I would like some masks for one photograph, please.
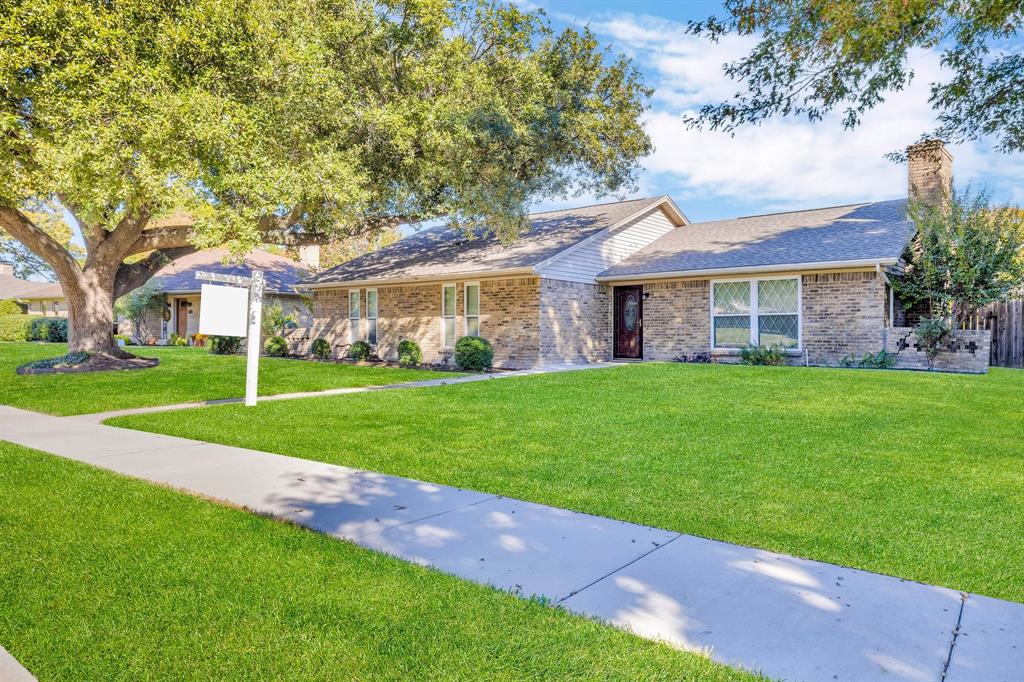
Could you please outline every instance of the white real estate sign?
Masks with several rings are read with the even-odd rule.
[[[245,405],[255,407],[257,400],[258,368],[263,295],[265,284],[264,272],[253,269],[251,277],[205,272],[196,272],[196,279],[221,282],[239,286],[230,287],[202,284],[200,311],[200,333],[223,336],[247,336]]]
[[[209,335],[244,337],[247,335],[249,306],[249,288],[224,286],[203,283],[201,287],[201,295],[199,333]]]

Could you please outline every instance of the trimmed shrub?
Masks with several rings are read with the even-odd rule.
[[[370,344],[365,341],[357,341],[350,346],[348,354],[349,358],[358,361],[364,361],[370,358],[372,351]]]
[[[33,321],[43,319],[38,316],[21,314],[0,316],[0,341],[26,341],[31,340],[30,334]]]
[[[401,365],[419,365],[422,361],[422,352],[418,344],[414,340],[406,339],[400,342],[398,346],[398,360]]]
[[[133,341],[131,336],[124,334],[115,334],[114,337],[115,341],[122,341],[124,346],[129,346],[133,345]]]
[[[284,338],[280,336],[273,336],[265,340],[264,349],[267,355],[273,357],[284,357],[288,355],[288,345]]]
[[[25,314],[25,308],[13,299],[0,300],[0,316]]]
[[[37,317],[32,322],[29,334],[29,340],[45,341],[52,342],[67,342],[67,318],[55,318]]]
[[[457,340],[454,353],[455,361],[459,368],[470,371],[482,371],[490,368],[493,361],[493,348],[489,341],[483,338],[474,336],[464,336]]]
[[[232,355],[237,354],[240,350],[242,338],[233,336],[209,336],[210,350],[211,354],[228,355]]]
[[[314,357],[321,359],[330,359],[332,352],[330,344],[327,340],[321,337],[319,337],[313,341],[311,345],[311,352]]]
[[[742,364],[751,365],[757,365],[776,366],[783,365],[785,356],[784,350],[779,346],[772,345],[766,346],[757,346],[749,345],[741,349],[740,354]]]

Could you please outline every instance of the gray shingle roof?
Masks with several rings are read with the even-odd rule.
[[[421,231],[384,248],[322,272],[306,281],[313,284],[384,279],[424,279],[484,271],[532,267],[590,236],[623,220],[662,200],[658,197],[611,203],[528,215],[530,228],[511,244],[504,244],[493,235],[472,239],[468,238],[460,231],[444,226]]]
[[[899,259],[914,232],[913,224],[905,218],[905,200],[888,201],[738,218],[687,225],[672,231],[600,274],[598,278],[779,265],[879,259]]]
[[[233,261],[223,262],[228,253],[226,249],[216,248],[201,251],[181,257],[164,266],[153,276],[159,281],[159,290],[165,292],[200,292],[202,282],[195,277],[196,272],[202,271],[241,276],[250,276],[253,269],[259,269],[264,272],[266,280],[265,290],[270,293],[296,294],[294,285],[309,272],[299,263],[288,258],[259,249],[254,250],[245,256],[242,262]]]
[[[63,298],[63,291],[59,283],[41,282],[20,279],[10,275],[0,275],[0,300],[9,299],[48,299]]]

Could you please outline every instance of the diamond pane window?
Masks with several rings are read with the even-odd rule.
[[[779,313],[796,314],[798,309],[797,279],[774,279],[758,281],[758,310],[759,314]]]
[[[798,315],[780,315],[772,314],[758,316],[759,345],[779,345],[785,347],[796,347],[798,343]]]
[[[751,283],[746,281],[740,282],[715,282],[714,287],[714,311],[716,315],[742,314],[749,315],[750,311],[750,301]]]
[[[728,316],[714,318],[714,346],[719,347],[741,347],[750,343],[750,316]]]

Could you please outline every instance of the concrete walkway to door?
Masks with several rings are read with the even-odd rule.
[[[872,573],[462,489],[268,453],[110,427],[79,417],[56,417],[0,406],[0,435],[2,439],[131,476],[236,504],[424,565],[525,596],[543,596],[553,604],[628,628],[641,636],[664,640],[686,649],[707,651],[714,660],[788,680],[902,680],[910,682],[1020,681],[1024,667],[1024,604],[1002,601]]]

